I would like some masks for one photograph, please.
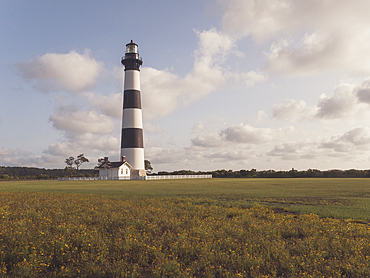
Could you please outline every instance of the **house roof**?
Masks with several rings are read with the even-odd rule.
[[[123,162],[122,161],[120,162],[111,162],[107,161],[109,162],[104,162],[98,166],[94,167],[97,169],[108,168],[118,168],[125,164],[128,168],[132,169],[133,168],[127,161]]]

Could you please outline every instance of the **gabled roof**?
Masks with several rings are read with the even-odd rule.
[[[111,162],[107,161],[109,162],[104,162],[98,166],[95,167],[95,169],[110,168],[118,168],[125,164],[129,169],[133,169],[133,168],[127,161],[123,162],[122,161],[120,162]]]

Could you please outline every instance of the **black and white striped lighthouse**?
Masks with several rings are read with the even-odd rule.
[[[143,63],[141,57],[139,57],[138,49],[138,45],[132,41],[126,45],[126,52],[121,61],[125,68],[124,71],[124,94],[123,107],[122,124],[121,147],[121,158],[125,157],[126,160],[133,168],[132,174],[141,176],[146,175],[144,163],[143,127],[142,120],[141,95],[140,90],[140,67]]]

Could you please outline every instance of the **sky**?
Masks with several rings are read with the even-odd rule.
[[[82,168],[93,168],[101,157],[108,156],[111,161],[118,161],[120,152],[123,79],[123,70],[120,61],[125,52],[125,45],[132,40],[137,43],[143,62],[141,70],[141,86],[144,132],[145,159],[150,160],[155,172],[187,169],[197,171],[224,169],[288,170],[293,169],[370,169],[370,16],[370,0],[200,0],[178,1],[120,0],[100,1],[0,0],[0,134],[0,165],[48,168],[65,168],[65,158],[83,153],[90,162],[83,164]]]

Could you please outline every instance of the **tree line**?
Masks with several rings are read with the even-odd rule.
[[[150,175],[185,175],[212,174],[212,178],[370,178],[370,170],[356,170],[358,169],[340,170],[336,169],[323,171],[316,169],[311,169],[299,171],[293,168],[291,170],[287,171],[263,170],[259,171],[255,169],[247,170],[242,169],[237,171],[221,169],[223,170],[205,171],[179,170],[170,172],[164,171],[160,171],[156,173],[147,173]],[[50,169],[30,167],[22,167],[0,166],[0,180],[32,180],[55,179],[68,176],[90,177],[99,176],[98,170],[90,169],[80,169],[77,171],[72,169],[72,174],[70,168],[60,169]]]
[[[255,169],[247,170],[242,169],[238,171],[229,170],[221,169],[223,170],[207,171],[199,171],[197,172],[189,170],[184,170],[169,172],[161,171],[151,175],[185,175],[208,174],[212,174],[212,178],[370,178],[370,170],[356,170],[358,169],[341,170],[335,169],[323,171],[316,169],[311,169],[299,171],[293,168],[291,170],[287,171],[263,170],[259,171]]]
[[[56,179],[59,177],[65,177],[71,175],[69,170],[63,169],[50,169],[30,167],[22,167],[0,166],[0,180],[41,180]],[[75,173],[75,176],[88,177],[99,176],[99,171],[92,169],[80,169],[78,173]]]

